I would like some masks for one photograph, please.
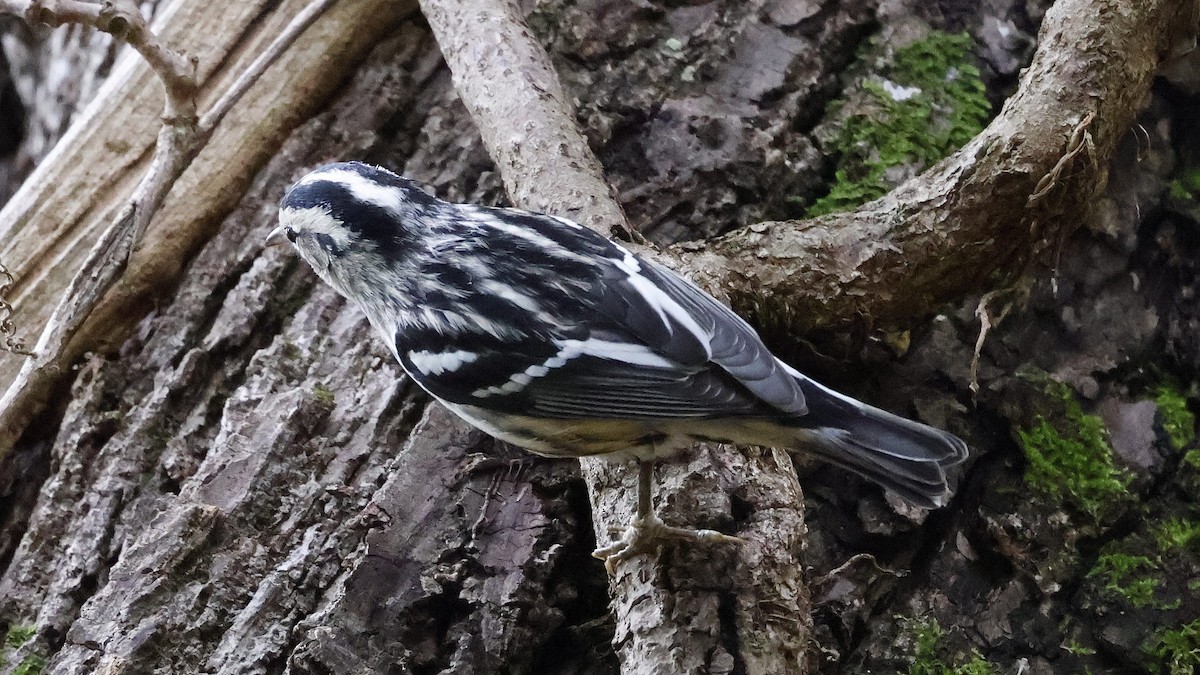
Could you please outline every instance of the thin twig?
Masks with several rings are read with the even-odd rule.
[[[32,354],[0,400],[0,456],[4,455],[33,416],[43,408],[50,389],[69,365],[66,347],[97,304],[120,277],[133,251],[138,247],[149,224],[174,183],[209,140],[220,121],[270,65],[332,4],[332,0],[317,0],[296,16],[199,123],[196,106],[196,63],[165,46],[129,0],[108,0],[101,4],[68,0],[40,1],[0,0],[0,13],[14,13],[34,22],[55,26],[65,23],[79,23],[100,29],[128,42],[149,64],[164,86],[165,99],[163,119],[151,164],[125,206],[95,244],[50,317]]]
[[[1095,119],[1095,112],[1088,112],[1074,128],[1068,141],[1066,150],[1051,170],[1040,179],[1033,193],[1028,199],[1028,205],[1032,206],[1042,199],[1057,185],[1058,181],[1068,164],[1081,152],[1087,150],[1094,171],[1096,169],[1095,146],[1092,136],[1088,128]]]
[[[973,397],[977,396],[979,391],[978,372],[982,349],[991,330],[1000,324],[1008,315],[1018,302],[1028,295],[1029,289],[1029,277],[1024,277],[1016,285],[999,289],[995,289],[984,294],[977,305],[974,315],[980,320],[980,330],[974,348],[970,366],[970,378],[969,387]],[[997,315],[993,316],[989,311],[989,305],[998,297],[1005,294],[1013,295]]]

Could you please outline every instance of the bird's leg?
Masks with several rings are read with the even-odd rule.
[[[699,542],[742,543],[741,539],[712,530],[682,528],[666,525],[655,514],[652,505],[652,482],[655,463],[651,461],[639,461],[639,468],[637,512],[630,526],[610,528],[609,533],[620,537],[611,544],[593,552],[593,556],[605,561],[605,566],[610,575],[615,573],[616,565],[641,553],[655,552],[667,539],[681,539]]]

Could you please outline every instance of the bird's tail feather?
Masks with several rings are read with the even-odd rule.
[[[799,378],[810,413],[797,419],[798,426],[804,430],[799,435],[800,449],[815,454],[824,460],[861,475],[919,506],[934,507],[944,505],[951,495],[946,469],[964,461],[969,453],[966,444],[953,434],[904,418],[844,396],[800,375]]]

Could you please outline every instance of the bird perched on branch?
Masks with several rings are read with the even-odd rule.
[[[281,203],[279,226],[269,234],[268,243],[288,241],[325,281],[363,310],[410,377],[454,413],[493,436],[541,455],[560,457],[600,456],[640,461],[638,513],[619,541],[596,552],[610,568],[665,536],[713,540],[734,539],[718,533],[669,527],[656,518],[649,501],[653,464],[700,440],[784,448],[809,453],[867,478],[920,507],[939,507],[950,497],[946,469],[966,459],[967,446],[956,436],[872,407],[820,385],[772,355],[748,323],[685,278],[570,220],[518,210],[447,203],[427,194],[416,183],[379,167],[352,162],[327,165],[306,175],[291,187]]]

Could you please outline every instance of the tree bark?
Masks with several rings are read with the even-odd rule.
[[[320,20],[245,97],[176,184],[120,280],[65,347],[68,355],[115,346],[130,330],[129,314],[144,314],[161,291],[173,285],[185,263],[221,223],[257,169],[271,156],[271,150],[344,78],[347,71],[396,20],[415,9],[411,4],[342,4]],[[94,102],[0,212],[5,244],[0,255],[18,280],[8,300],[16,309],[11,320],[32,343],[93,245],[127,202],[139,178],[147,169],[162,107],[162,90],[149,68],[134,54],[126,52]],[[181,0],[164,6],[154,27],[163,40],[198,59],[197,79],[203,83],[200,101],[214,102],[303,5],[298,1],[269,11],[255,4],[232,4],[220,11]],[[32,399],[19,399],[20,413],[0,430],[0,452],[4,452],[45,404],[47,392]],[[7,388],[22,365],[21,356],[0,353],[0,387]],[[314,69],[305,64],[327,61],[335,67]],[[90,200],[74,199],[76,194],[89,194]]]
[[[890,408],[911,411],[968,437],[977,457],[954,504],[920,522],[844,473],[802,466],[803,498],[790,463],[774,452],[697,452],[658,472],[664,514],[752,539],[742,549],[679,547],[633,560],[617,576],[611,610],[604,567],[589,556],[605,518],[623,525],[632,505],[632,477],[593,471],[591,495],[574,465],[515,456],[433,406],[402,374],[359,316],[288,255],[260,249],[283,188],[306,169],[332,159],[363,158],[425,180],[450,199],[494,201],[502,176],[516,199],[584,219],[611,194],[578,141],[522,144],[506,156],[481,141],[424,21],[399,6],[349,5],[343,18],[364,32],[315,37],[326,57],[295,55],[298,76],[268,78],[273,93],[228,121],[226,133],[245,137],[197,164],[168,200],[163,245],[164,269],[148,268],[97,317],[77,366],[0,462],[0,626],[34,629],[32,639],[0,647],[7,672],[45,657],[45,672],[655,672],[783,672],[804,657],[816,672],[905,672],[921,656],[951,668],[979,653],[999,672],[1101,672],[1158,665],[1139,642],[1197,619],[1186,552],[1162,552],[1156,602],[1171,608],[1131,607],[1090,573],[1105,547],[1155,540],[1160,523],[1197,518],[1186,496],[1189,466],[1165,434],[1138,374],[1167,367],[1187,391],[1194,354],[1194,222],[1164,196],[1173,161],[1185,167],[1187,152],[1162,149],[1185,127],[1187,97],[1159,95],[1136,133],[1116,143],[1141,103],[1162,47],[1193,28],[1194,2],[1150,2],[1098,14],[1068,0],[1046,16],[1033,73],[980,141],[861,213],[796,224],[776,209],[765,223],[661,254],[760,321],[775,339],[801,325],[841,331],[849,323],[910,325],[937,308],[946,315],[917,331],[903,359],[879,349],[853,354],[840,383]],[[639,186],[650,160],[748,223],[764,207],[738,190],[775,191],[778,175],[737,164],[755,145],[660,153],[675,137],[657,132],[686,125],[708,139],[716,118],[678,116],[719,107],[757,112],[749,134],[805,135],[837,86],[834,80],[875,20],[905,30],[870,3],[582,4],[543,2],[530,19],[564,81],[557,102],[573,104],[614,185]],[[1042,414],[1019,371],[1044,368],[1111,413],[1115,456],[1158,457],[1129,468],[1139,509],[1100,527],[1029,487],[1016,437]],[[995,283],[970,265],[1017,268],[1076,220],[1088,226],[1064,240],[1055,294],[1036,266],[1030,304],[993,331],[982,353],[978,410],[964,412],[977,298],[963,295]],[[543,104],[547,93],[520,89],[523,79],[548,89],[547,70],[501,69],[489,86],[496,99]],[[72,228],[21,280],[53,279],[87,237]],[[668,215],[647,215],[648,201],[680,202],[671,185],[621,194],[640,225],[659,225]],[[24,188],[51,191],[71,215],[85,209],[70,197],[98,190],[75,180]],[[933,655],[920,656],[912,626],[924,620],[946,628]],[[457,86],[486,134],[514,113],[475,110],[468,82]],[[559,174],[593,178],[592,198],[552,189]],[[35,220],[24,220],[4,248],[36,244]],[[1113,185],[1086,210],[1079,195],[1095,195],[1115,153]],[[146,145],[109,182],[114,202]],[[918,2],[923,20],[953,31],[963,27]],[[1026,205],[1045,175],[1057,176],[1054,190]],[[71,223],[101,222],[106,199]],[[743,90],[728,83],[748,72],[766,73]],[[252,26],[254,37],[281,21],[273,13]],[[1149,447],[1129,450],[1130,422]],[[947,189],[945,199],[921,188],[927,179]],[[680,77],[687,64],[697,68],[695,89]],[[1000,17],[1017,23],[1037,3]],[[947,297],[964,298],[957,309],[934,304]],[[916,211],[903,210],[898,196],[911,195]],[[1038,112],[1022,125],[1013,110]],[[815,240],[815,259],[797,250]]]

